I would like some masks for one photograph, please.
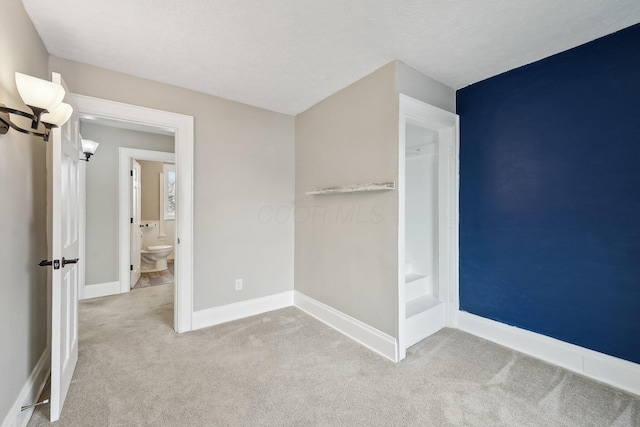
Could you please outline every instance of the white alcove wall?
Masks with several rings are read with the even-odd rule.
[[[405,204],[406,208],[405,229],[405,275],[407,283],[414,283],[415,291],[421,294],[428,294],[438,297],[438,291],[435,285],[437,281],[437,264],[438,189],[437,184],[438,167],[437,148],[438,133],[415,125],[407,124],[405,170]]]

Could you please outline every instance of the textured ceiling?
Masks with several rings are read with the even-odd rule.
[[[456,89],[576,46],[640,22],[640,0],[274,0],[22,0],[50,54],[175,85],[288,114],[297,114],[390,61],[397,59]]]

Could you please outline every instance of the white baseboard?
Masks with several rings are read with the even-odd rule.
[[[460,311],[457,313],[459,329],[545,361],[638,395],[640,395],[640,364],[638,364],[588,349],[536,333],[515,327],[466,312]]]
[[[405,344],[407,348],[414,345],[445,327],[445,303],[439,303],[438,305],[406,319],[405,322]]]
[[[120,281],[110,282],[97,284],[85,285],[84,287],[83,294],[81,299],[89,299],[118,294],[120,293]]]
[[[50,353],[49,348],[46,348],[37,363],[28,379],[11,408],[4,418],[1,427],[23,427],[27,425],[33,413],[34,407],[21,412],[21,407],[36,403],[48,379],[50,371]]]
[[[293,305],[293,291],[287,291],[281,293],[259,298],[253,299],[193,312],[192,330],[200,329],[232,321],[259,314],[284,308]]]
[[[303,311],[371,350],[379,354],[392,361],[397,362],[397,340],[390,336],[364,323],[341,312],[325,304],[294,290],[294,305]]]

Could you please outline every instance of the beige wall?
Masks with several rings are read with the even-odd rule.
[[[450,112],[455,113],[455,90],[427,76],[399,61],[396,61],[396,92],[404,94]]]
[[[160,202],[159,179],[160,175],[163,171],[163,163],[159,162],[139,160],[141,167],[141,200],[141,220],[160,220],[160,210],[161,206]]]
[[[46,212],[46,146],[42,139],[33,138],[12,130],[7,135],[0,135],[0,193],[2,200],[0,211],[0,223],[4,225],[0,231],[0,292],[0,378],[0,423],[4,420],[47,345],[47,290],[46,269],[36,265],[47,257]],[[28,110],[21,101],[15,86],[14,72],[18,71],[49,80],[47,69],[48,55],[41,40],[32,25],[19,0],[3,0],[0,15],[0,101],[10,107]],[[14,421],[19,414],[11,414]]]
[[[392,191],[315,196],[306,196],[306,192],[316,187],[331,186],[398,180],[399,92],[451,111],[455,105],[455,91],[423,75],[401,63],[393,62],[324,100],[296,117],[296,185],[295,282],[297,290],[392,336],[398,337],[397,256],[398,228],[398,192]]]
[[[120,147],[132,148],[168,152],[174,152],[174,137],[103,126],[87,122],[81,122],[81,133],[84,138],[94,140],[101,144],[88,163],[86,169],[86,286],[119,281],[118,239],[119,235],[118,217],[119,205],[119,182],[118,175]]]
[[[372,326],[390,335],[394,335],[397,312],[397,291],[394,285],[397,275],[397,191],[388,191],[317,196],[306,196],[306,192],[316,187],[354,184],[396,180],[398,172],[398,101],[395,91],[395,65],[391,63],[321,102],[296,117],[296,250],[295,281],[297,290]]]
[[[184,89],[51,56],[50,70],[60,72],[73,92],[96,97],[195,116],[194,273],[194,309],[198,310],[269,295],[293,289],[293,218],[272,222],[260,217],[261,213],[274,207],[284,206],[292,212],[294,193],[294,118],[289,116]],[[244,278],[244,290],[234,291],[235,278]]]

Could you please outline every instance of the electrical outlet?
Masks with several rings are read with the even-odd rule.
[[[243,279],[236,279],[235,282],[235,290],[237,291],[242,290],[243,286]]]

